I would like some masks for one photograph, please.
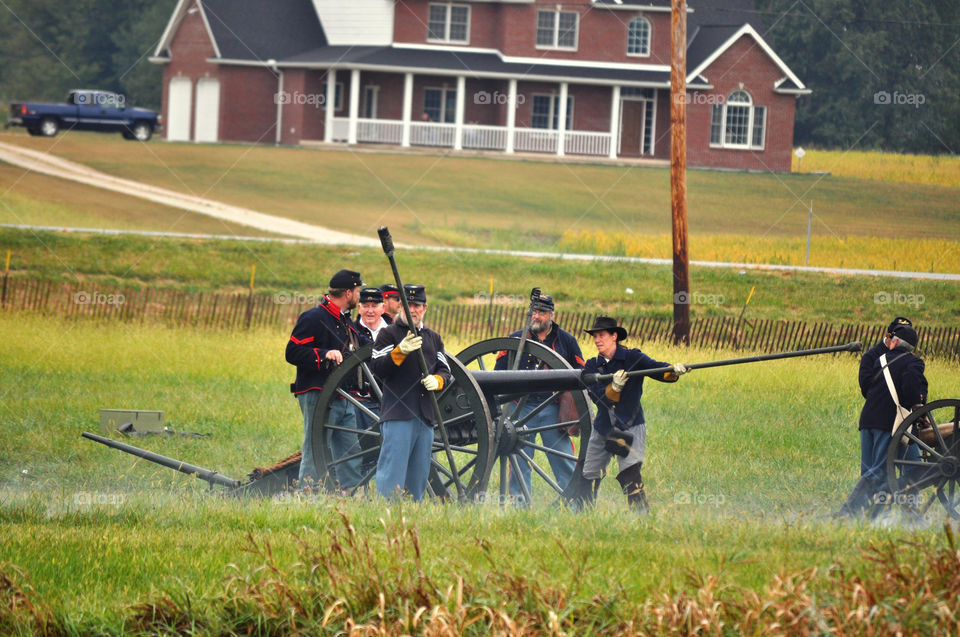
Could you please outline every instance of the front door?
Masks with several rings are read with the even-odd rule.
[[[642,154],[643,142],[643,136],[646,118],[647,101],[635,100],[622,100],[621,117],[620,156],[637,157]]]

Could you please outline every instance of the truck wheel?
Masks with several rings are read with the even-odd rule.
[[[131,138],[143,142],[148,141],[152,136],[153,129],[149,123],[143,122],[135,122],[130,129]]]
[[[60,127],[58,120],[51,117],[46,117],[41,120],[39,129],[41,134],[44,136],[51,137],[55,136],[58,132]]]

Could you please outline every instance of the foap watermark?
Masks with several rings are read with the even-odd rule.
[[[498,91],[491,92],[487,91],[476,91],[473,96],[473,103],[479,105],[505,105],[509,103],[509,95]],[[521,105],[525,103],[525,96],[522,94],[518,94],[515,99],[516,105]]]
[[[674,494],[674,504],[681,505],[686,505],[709,506],[719,507],[724,505],[726,501],[725,495],[721,493],[714,494],[712,493],[705,493],[680,491]]]
[[[924,94],[920,93],[903,93],[899,91],[887,92],[889,91],[879,91],[873,94],[873,102],[877,105],[893,105],[897,106],[906,105],[918,108],[926,102],[926,98]]]
[[[491,294],[485,291],[481,291],[474,294],[474,304],[483,304],[506,305],[512,306],[525,304],[529,301],[529,297],[519,294],[504,294],[495,292]]]
[[[73,503],[76,507],[83,508],[88,508],[94,506],[109,507],[121,507],[124,503],[127,497],[122,493],[100,492],[92,492],[80,491],[73,494]]]
[[[304,93],[297,91],[290,92],[282,91],[274,94],[274,103],[284,105],[311,105],[319,108],[325,105],[326,97],[324,93]]]
[[[125,296],[122,294],[107,294],[96,292],[79,291],[73,295],[73,303],[80,305],[108,305],[119,306],[125,304]]]
[[[711,305],[718,306],[725,304],[725,296],[721,294],[710,294],[699,292],[677,292],[674,296],[674,303],[681,305]]]
[[[98,92],[81,92],[75,93],[75,100],[77,105],[88,106],[95,106],[115,108],[125,108],[125,96],[121,94]]]
[[[278,305],[305,305],[314,306],[319,305],[324,295],[318,296],[314,294],[307,294],[295,291],[293,292],[279,292],[273,295],[273,302]]]
[[[502,494],[495,492],[490,492],[484,491],[477,493],[474,497],[474,503],[479,505],[490,504],[501,506],[511,506],[522,507],[528,504],[522,495]]]
[[[721,105],[725,103],[726,99],[724,95],[720,94],[709,94],[698,91],[694,92],[687,92],[675,95],[674,100],[676,104],[699,105]]]
[[[922,294],[906,294],[896,291],[891,292],[882,291],[874,294],[874,303],[878,305],[906,305],[916,309],[925,303],[925,296]]]

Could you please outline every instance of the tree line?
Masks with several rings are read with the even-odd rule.
[[[753,14],[770,44],[813,93],[798,100],[794,144],[830,148],[877,148],[901,152],[957,154],[960,146],[960,1],[950,0],[755,0]],[[96,88],[124,93],[132,105],[160,108],[162,67],[149,62],[177,0],[2,0],[0,10],[0,102],[31,99],[60,100],[70,88]]]

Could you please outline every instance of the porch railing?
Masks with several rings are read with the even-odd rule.
[[[462,145],[463,149],[505,151],[508,145],[508,131],[506,127],[474,124],[464,124],[462,135]],[[402,143],[403,122],[399,120],[361,118],[357,120],[357,141],[361,143],[378,143],[398,145]],[[564,154],[608,156],[611,146],[611,134],[607,132],[580,131],[572,130],[564,133]],[[413,121],[410,125],[410,144],[416,146],[451,147],[455,146],[456,124]],[[556,130],[533,128],[514,128],[514,150],[518,152],[546,153],[557,154],[559,134]],[[333,119],[332,141],[348,142],[349,118],[338,117]]]

